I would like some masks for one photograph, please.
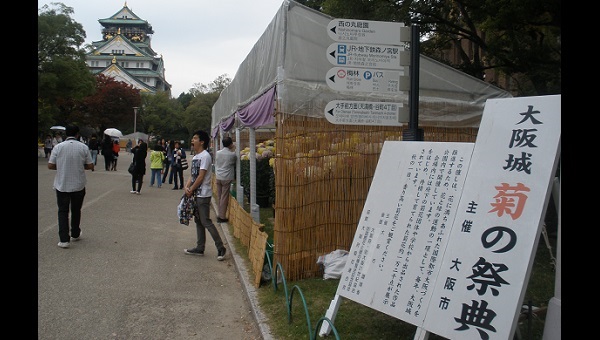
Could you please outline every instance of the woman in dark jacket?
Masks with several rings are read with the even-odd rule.
[[[146,143],[141,139],[140,139],[137,146],[132,149],[134,166],[134,170],[132,174],[132,189],[129,193],[136,194],[140,194],[143,182],[143,178],[145,174],[146,170],[146,160],[148,147]],[[136,182],[137,184],[137,191],[136,188]]]
[[[104,139],[102,142],[101,148],[101,152],[104,157],[105,165],[105,169],[106,171],[110,171],[113,161],[113,153],[112,149],[113,147],[113,143],[112,139],[109,135],[105,135]]]

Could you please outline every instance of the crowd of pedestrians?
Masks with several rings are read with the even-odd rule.
[[[48,168],[57,172],[53,186],[57,193],[59,248],[69,248],[71,242],[80,239],[82,232],[80,227],[81,221],[81,210],[85,194],[86,177],[85,170],[94,171],[99,152],[104,158],[105,171],[117,171],[117,162],[120,150],[119,142],[107,135],[100,141],[95,133],[89,140],[81,138],[79,128],[69,124],[66,128],[66,138],[64,143],[59,133],[54,138],[48,134],[44,142],[44,152],[48,162]],[[192,157],[190,167],[190,176],[185,182],[184,171],[188,168],[182,164],[187,164],[187,155],[179,141],[168,141],[162,139],[156,143],[150,152],[150,187],[161,188],[164,183],[173,184],[173,190],[183,190],[183,196],[194,199],[194,217],[197,233],[196,245],[192,248],[184,249],[184,254],[195,255],[204,255],[206,231],[210,233],[218,253],[217,260],[224,260],[226,249],[209,213],[210,203],[213,194],[211,184],[213,159],[208,150],[210,138],[207,132],[199,130],[194,132],[191,142]],[[229,136],[223,140],[224,149],[217,153],[216,173],[219,191],[219,208],[217,214],[217,223],[226,222],[227,201],[225,197],[229,187],[234,178],[235,156],[235,146]],[[131,184],[131,194],[141,195],[146,169],[146,160],[148,156],[148,144],[144,139],[138,139],[137,143],[130,151],[132,155]]]
[[[173,190],[183,190],[185,181],[184,176],[185,170],[182,166],[182,159],[187,159],[186,151],[181,146],[179,141],[167,140],[163,138],[157,142],[149,153],[147,141],[141,139],[137,140],[136,146],[132,147],[132,140],[128,139],[125,149],[127,153],[132,155],[132,161],[135,161],[135,153],[141,146],[140,142],[145,143],[146,156],[156,154],[156,156],[150,158],[151,180],[150,186],[153,187],[161,188],[164,183],[171,185]],[[118,158],[121,150],[120,141],[108,135],[104,135],[101,140],[96,133],[92,133],[88,139],[78,135],[77,139],[88,147],[94,165],[97,165],[99,155],[103,156],[105,171],[117,171]],[[43,142],[44,157],[49,159],[54,148],[63,141],[63,136],[58,131],[54,136],[47,134]],[[140,167],[138,173],[145,174],[145,170],[142,172]],[[140,192],[135,184],[136,186],[133,191]],[[140,179],[136,179],[137,184]],[[145,160],[143,163],[145,169]]]

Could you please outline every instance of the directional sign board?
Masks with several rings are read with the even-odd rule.
[[[397,45],[401,45],[405,42],[410,41],[410,27],[405,27],[403,23],[375,21],[348,19],[332,19],[327,27],[327,34],[335,41],[343,42],[383,44]]]
[[[397,46],[365,44],[343,43],[332,43],[326,51],[328,60],[334,65],[339,66],[396,70],[399,70],[402,66],[406,66],[410,65],[410,55],[409,51],[405,51],[403,47]]]
[[[329,102],[325,108],[325,117],[331,123],[335,124],[358,125],[383,126],[401,126],[409,121],[409,112],[408,107],[404,107],[402,103],[388,102],[372,102],[344,100],[335,100]]]
[[[386,94],[397,94],[403,91],[408,91],[410,87],[409,78],[405,76],[407,72],[403,70],[399,71],[393,70],[367,69],[356,68],[334,67],[327,72],[326,79],[327,85],[331,88],[338,91],[371,92]]]

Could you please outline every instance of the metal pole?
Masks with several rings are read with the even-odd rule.
[[[407,141],[424,141],[423,129],[418,128],[418,116],[419,94],[419,74],[420,70],[419,31],[419,26],[413,23],[411,27],[411,42],[410,46],[411,50],[410,59],[410,82],[409,103],[410,115],[408,128],[403,130],[403,135],[402,140]]]
[[[136,130],[137,116],[138,107],[133,107],[134,111],[134,127],[133,131],[135,135]]]

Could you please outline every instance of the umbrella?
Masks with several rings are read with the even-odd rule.
[[[105,136],[106,135],[108,135],[112,137],[121,137],[123,136],[120,130],[113,128],[109,128],[104,131]]]
[[[53,126],[49,128],[51,129],[49,130],[60,130],[64,131],[66,128],[63,126]]]

